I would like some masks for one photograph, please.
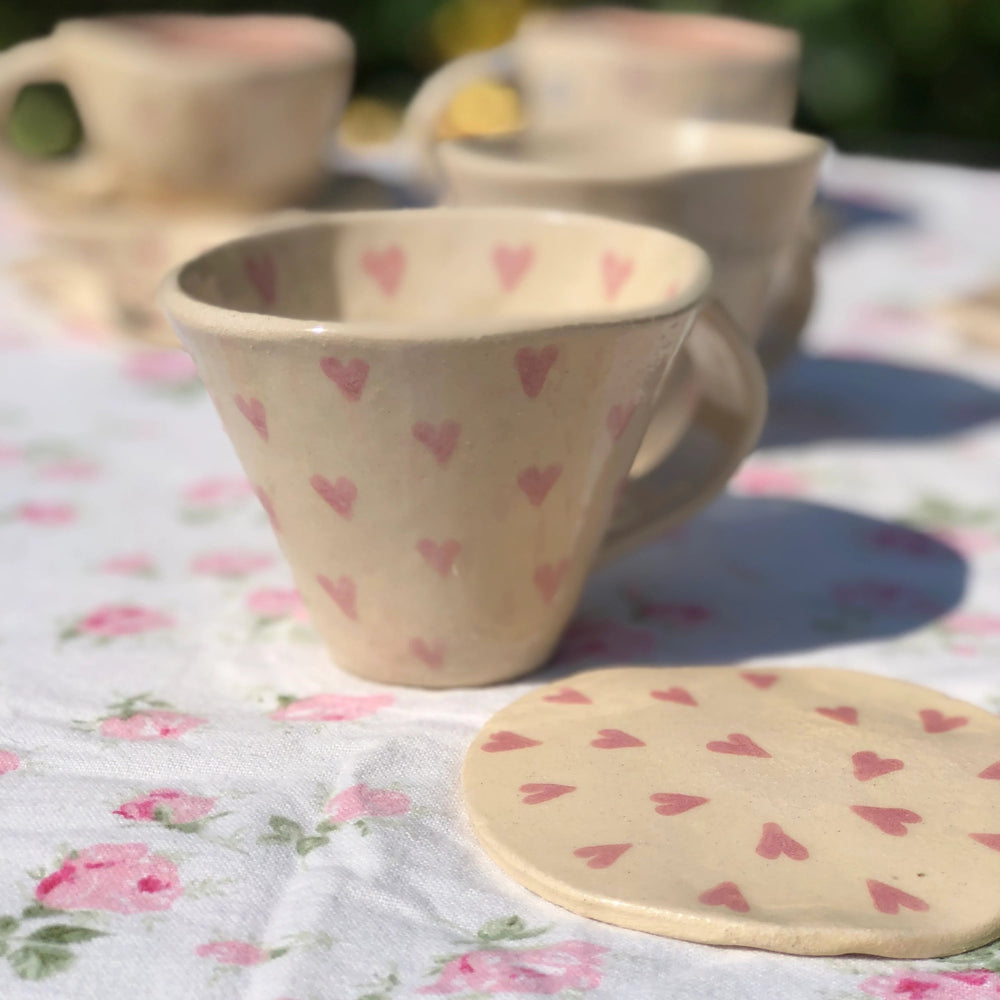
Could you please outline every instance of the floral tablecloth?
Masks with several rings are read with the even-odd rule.
[[[968,348],[930,318],[935,301],[993,279],[1000,270],[1000,175],[835,157],[824,181],[824,214],[831,226],[807,351],[776,378],[766,439],[723,497],[694,521],[595,577],[552,665],[524,682],[486,690],[438,693],[376,687],[332,668],[312,631],[259,507],[186,356],[89,343],[27,302],[9,280],[0,286],[0,989],[4,999],[400,1000],[424,996],[543,995],[592,1000],[793,1000],[877,997],[907,1000],[965,1000],[1000,996],[1000,950],[929,962],[802,958],[693,945],[599,925],[545,903],[505,878],[478,850],[462,812],[456,781],[465,746],[489,715],[533,686],[575,670],[623,661],[669,665],[751,660],[829,663],[922,682],[995,710],[1000,700],[1000,358]],[[0,213],[0,252],[15,259],[31,234],[8,202]]]

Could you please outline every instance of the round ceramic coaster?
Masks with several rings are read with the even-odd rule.
[[[1000,937],[1000,718],[911,683],[831,669],[701,668],[621,668],[590,672],[530,693],[493,716],[468,751],[462,777],[468,812],[483,847],[513,878],[541,896],[580,914],[614,924],[705,943],[739,945],[803,954],[861,953],[912,958],[952,955]]]

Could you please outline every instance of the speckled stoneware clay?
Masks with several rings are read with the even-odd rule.
[[[702,668],[667,669],[635,667],[588,672],[534,691],[497,713],[474,740],[464,764],[463,785],[469,816],[484,849],[508,874],[531,890],[577,913],[619,925],[694,941],[815,955],[857,953],[910,958],[946,956],[988,943],[1000,933],[1000,719],[981,709],[909,683],[836,669]]]

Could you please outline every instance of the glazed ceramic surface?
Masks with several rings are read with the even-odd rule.
[[[0,117],[7,117],[20,89],[27,84],[59,80],[69,88],[83,123],[86,145],[70,160],[39,161],[23,158],[8,146],[1,151],[0,168],[18,187],[38,198],[80,202],[127,196],[161,199],[200,199],[256,206],[280,204],[309,190],[320,178],[325,145],[346,99],[353,70],[353,44],[337,25],[304,17],[255,15],[218,17],[185,14],[122,16],[61,22],[50,37],[17,46],[0,56]]]
[[[526,119],[531,125],[606,127],[633,113],[669,118],[686,116],[788,125],[795,107],[800,48],[798,35],[786,30],[732,18],[632,11],[607,6],[567,12],[538,12],[525,17],[513,43],[487,53],[473,53],[449,63],[425,81],[407,111],[404,133],[409,141],[422,148],[431,142],[442,114],[460,89],[485,77],[502,77],[514,82],[523,95]]]
[[[335,216],[225,245],[184,266],[165,286],[164,306],[196,361],[249,476],[256,485],[317,625],[339,665],[372,679],[432,686],[485,683],[519,675],[542,662],[551,651],[576,601],[648,421],[658,385],[678,351],[709,281],[709,263],[702,250],[677,236],[612,220],[527,210],[431,210]],[[677,497],[636,498],[629,508],[631,522],[613,534],[615,549],[677,514]],[[763,409],[759,399],[743,445],[753,444]]]
[[[534,892],[580,914],[624,926],[695,941],[818,955],[861,953],[910,958],[945,956],[989,942],[1000,934],[1000,802],[995,785],[1000,776],[1000,720],[986,711],[909,683],[847,671],[823,669],[639,668],[593,671],[533,691],[495,715],[473,742],[465,761],[463,785],[469,815],[483,848],[508,873]]]
[[[533,205],[594,212],[662,227],[688,237],[707,250],[713,260],[714,292],[752,343],[758,342],[778,278],[786,305],[812,297],[811,247],[804,247],[796,270],[789,274],[789,256],[814,195],[819,163],[827,147],[822,140],[802,133],[764,126],[686,120],[669,123],[646,119],[603,129],[532,129],[507,137],[443,143],[436,149],[447,202],[462,205]],[[691,364],[674,369],[674,378],[655,413],[653,432],[642,450],[637,471],[649,471],[688,427],[691,397],[700,394],[723,400],[731,397],[730,386],[717,384],[718,350],[707,363],[699,365],[701,330],[691,339]],[[790,334],[793,345],[808,313],[808,301],[797,311],[798,329]]]

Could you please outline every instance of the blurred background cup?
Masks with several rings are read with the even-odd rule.
[[[798,329],[779,331],[793,346],[807,314],[812,285],[810,250],[798,237],[815,192],[819,164],[827,148],[824,140],[788,129],[736,123],[635,117],[603,128],[528,128],[512,135],[445,142],[436,147],[445,201],[453,205],[519,205],[591,212],[660,227],[687,237],[707,251],[713,262],[714,292],[750,343],[757,344],[764,328],[773,287],[780,276],[786,300],[808,300],[796,310]],[[676,366],[652,422],[651,431],[637,459],[636,472],[646,472],[659,462],[688,428],[695,398],[702,394],[722,405],[732,389],[719,361],[727,352],[699,350],[709,334],[699,326],[686,348],[689,363]],[[786,263],[788,255],[798,258],[797,270]]]
[[[322,180],[326,147],[347,99],[353,73],[354,43],[337,24],[308,17],[256,15],[215,17],[191,14],[150,14],[61,21],[50,36],[16,46],[0,55],[0,119],[8,119],[21,89],[30,84],[57,81],[67,86],[82,122],[85,142],[74,156],[46,159],[28,157],[0,139],[0,173],[22,193],[45,202],[84,204],[125,198],[169,202],[197,202],[253,208],[283,205],[306,194]]]
[[[619,120],[623,114],[643,113],[664,118],[697,117],[788,125],[795,109],[801,42],[794,31],[737,19],[697,14],[675,14],[598,6],[565,11],[533,12],[524,17],[512,42],[492,50],[467,54],[443,66],[423,83],[406,110],[402,136],[419,151],[425,151],[435,140],[446,108],[462,89],[485,77],[513,82],[520,94],[524,121],[531,126],[600,126]]]

